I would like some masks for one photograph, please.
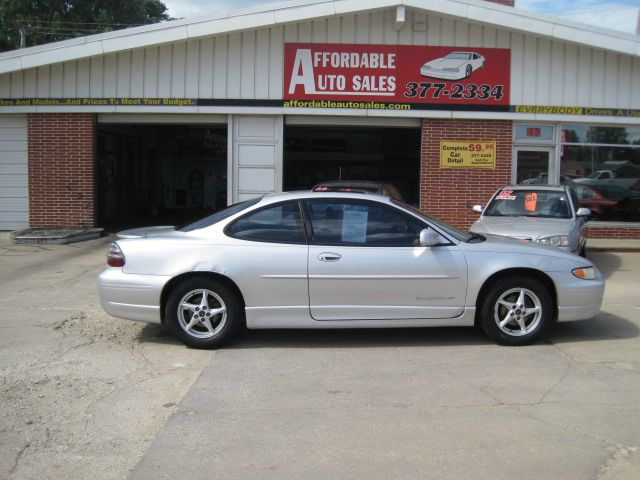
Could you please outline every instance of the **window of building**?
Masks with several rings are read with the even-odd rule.
[[[640,221],[640,127],[609,127],[578,124],[563,124],[561,128],[560,174],[572,179],[575,184],[589,187],[590,193],[581,188],[580,205],[591,209],[598,220],[609,221]]]

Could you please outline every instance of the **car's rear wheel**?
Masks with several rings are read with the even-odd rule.
[[[213,348],[221,346],[230,340],[238,331],[242,323],[241,318],[241,307],[236,295],[224,284],[214,279],[203,277],[194,277],[181,282],[169,294],[166,305],[165,314],[166,323],[175,336],[188,346],[196,348]]]
[[[536,279],[524,276],[499,279],[488,291],[481,308],[481,325],[486,334],[497,342],[504,345],[525,345],[534,342],[546,329],[552,322],[554,315],[554,307],[552,298],[546,286]]]

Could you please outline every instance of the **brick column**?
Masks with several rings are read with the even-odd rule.
[[[28,135],[29,215],[30,227],[87,227],[94,226],[94,114],[60,113],[37,113],[28,115]]]
[[[490,197],[500,185],[510,184],[511,177],[512,139],[512,121],[475,120],[423,119],[422,124],[420,202],[421,209],[459,228],[466,229],[478,218],[478,214],[471,211],[470,207],[475,204],[486,204]],[[470,141],[479,140],[496,141],[496,169],[440,168],[440,140],[453,140]]]

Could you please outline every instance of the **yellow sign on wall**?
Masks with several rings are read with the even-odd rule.
[[[444,140],[440,142],[440,168],[490,168],[495,169],[496,163],[496,142],[483,140],[465,141],[454,141]]]

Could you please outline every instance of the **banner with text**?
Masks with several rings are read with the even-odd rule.
[[[307,44],[285,44],[283,99],[288,100],[356,100],[360,102],[386,102],[455,105],[509,105],[510,49],[441,47],[397,45]]]
[[[494,169],[496,166],[496,141],[488,141],[484,140],[472,141],[453,141],[445,140],[440,142],[440,168],[489,168]]]

